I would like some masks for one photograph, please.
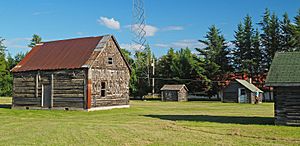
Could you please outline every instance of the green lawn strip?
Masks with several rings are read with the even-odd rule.
[[[116,109],[103,111],[87,112],[83,111],[33,110],[15,110],[0,108],[0,140],[2,144],[7,145],[299,145],[300,127],[274,126],[273,121],[273,103],[266,103],[258,105],[229,103],[211,102],[171,102],[149,101],[130,101],[131,107],[127,109]]]

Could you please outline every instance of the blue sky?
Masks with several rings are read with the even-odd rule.
[[[120,45],[128,48],[132,43],[132,35],[129,28],[132,22],[132,0],[34,0],[11,0],[7,1],[1,0],[0,18],[1,22],[0,27],[0,37],[6,39],[5,44],[8,48],[8,51],[13,55],[19,52],[24,52],[28,51],[27,45],[33,34],[39,34],[43,39],[43,41],[72,38],[90,36],[97,36],[107,34],[113,34],[117,39]],[[253,0],[249,1],[241,0],[211,0],[207,1],[201,0],[145,0],[146,19],[147,29],[147,39],[156,56],[160,56],[166,53],[169,47],[179,48],[184,47],[196,48],[204,46],[196,41],[203,38],[209,26],[215,24],[222,32],[227,40],[233,40],[234,31],[238,23],[248,14],[252,16],[254,24],[260,21],[265,8],[268,8],[280,16],[287,11],[291,19],[296,15],[300,5],[300,0]]]

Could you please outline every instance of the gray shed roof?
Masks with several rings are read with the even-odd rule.
[[[171,90],[178,91],[182,89],[183,88],[187,89],[185,90],[188,91],[188,88],[183,84],[177,84],[175,85],[165,85],[160,89],[163,90]]]
[[[252,92],[264,92],[261,90],[251,83],[247,82],[249,81],[238,79],[236,79],[236,81],[248,89]]]

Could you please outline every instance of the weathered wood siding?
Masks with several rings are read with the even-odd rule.
[[[243,86],[237,82],[235,81],[231,82],[224,90],[223,88],[223,102],[232,103],[237,103],[239,102],[238,91],[239,88],[245,88],[246,94],[246,103],[254,103],[255,97],[254,97],[252,92],[248,89]]]
[[[183,88],[179,91],[173,90],[163,90],[161,93],[162,101],[187,101],[187,97],[188,95],[187,91]]]
[[[13,76],[14,76],[13,81],[13,106],[40,106],[41,100],[41,99],[36,97],[36,72],[27,72],[25,73],[14,73]]]
[[[237,103],[238,101],[238,88],[242,88],[242,86],[238,83],[235,81],[231,82],[224,90],[223,88],[223,102],[232,102]]]
[[[297,87],[274,87],[274,100],[275,104],[274,108],[275,114],[275,124],[278,125],[291,125],[300,126],[300,86],[295,86]]]
[[[163,90],[162,93],[162,101],[178,101],[178,92],[173,90]]]
[[[129,84],[130,74],[129,70],[116,45],[112,38],[110,38],[105,47],[101,51],[99,55],[93,63],[92,68],[90,71],[89,75],[91,75],[92,83],[92,93],[91,102],[92,107],[106,106],[121,105],[125,105],[129,104]],[[105,84],[105,96],[101,96],[101,84],[103,81]],[[108,64],[108,58],[112,58],[112,64]]]
[[[51,102],[52,107],[84,108],[85,104],[85,86],[84,88],[86,78],[86,74],[84,70],[77,69],[79,70],[67,70],[45,71],[32,71],[26,72],[14,73],[13,86],[13,106],[16,107],[20,106],[41,107],[42,105],[42,86],[49,85],[51,86],[51,96],[52,104]]]
[[[178,92],[178,101],[187,101],[187,97],[188,95],[187,91],[183,88],[179,91]]]

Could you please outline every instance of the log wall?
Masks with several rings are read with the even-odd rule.
[[[68,70],[46,71],[33,71],[17,73],[14,73],[13,86],[13,107],[18,107],[22,106],[31,107],[42,107],[42,86],[49,85],[51,86],[51,96],[52,100],[51,105],[54,109],[56,107],[77,108],[85,108],[85,86],[86,74],[84,70],[77,69],[79,70]]]
[[[274,104],[275,118],[275,124],[278,125],[287,125],[300,126],[300,87],[298,86],[294,86],[296,87],[274,87],[274,98],[275,106]]]
[[[224,89],[223,90],[223,102],[230,103],[238,103],[238,88],[245,88],[238,83],[239,82],[234,81],[232,82]]]
[[[162,93],[162,101],[178,101],[178,91],[172,90],[163,90]]]

